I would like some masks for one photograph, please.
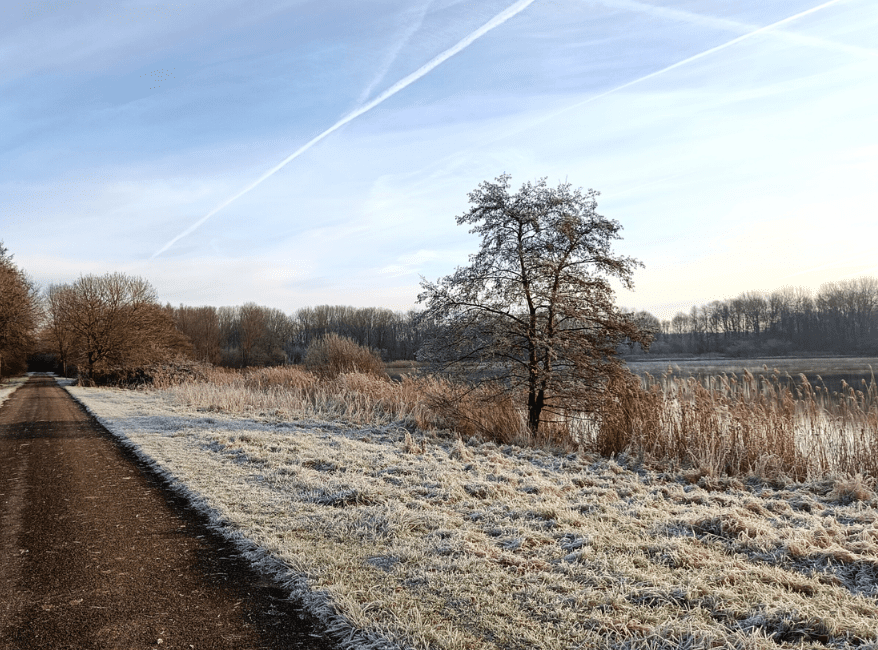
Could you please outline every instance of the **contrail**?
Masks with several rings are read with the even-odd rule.
[[[304,145],[233,196],[222,203],[171,240],[151,256],[152,260],[167,250],[178,241],[193,232],[219,211],[256,187],[303,153],[332,133],[361,115],[374,108],[430,72],[445,61],[463,50],[485,34],[504,23],[531,5],[536,0],[519,0],[453,46],[441,53],[412,73],[396,83],[367,104],[353,111]]]
[[[807,15],[843,1],[844,0],[832,0],[766,26],[752,29],[746,33],[731,40],[643,76],[571,105],[561,108],[518,127],[508,129],[500,136],[484,139],[467,148],[434,161],[424,167],[410,172],[409,176],[420,177],[428,170],[453,168],[456,160],[462,156],[462,152],[481,150],[488,146],[549,121],[567,112],[647,80],[731,46],[755,35],[769,31]],[[616,4],[632,8],[640,3],[622,0],[617,0]],[[865,54],[874,55],[873,51],[862,48],[855,48],[857,54]],[[723,28],[741,24],[722,20]],[[674,12],[679,18],[682,12]]]
[[[371,82],[363,91],[358,99],[358,103],[365,102],[379,82],[383,80],[391,66],[398,56],[403,47],[420,28],[431,4],[433,0],[427,0],[420,7],[417,13],[416,19],[407,27],[401,38],[399,38],[385,58],[380,69]]]
[[[759,28],[755,25],[722,18],[718,18],[682,10],[651,5],[634,0],[596,0],[598,4],[644,13],[672,20],[676,20],[718,29],[722,29],[746,33]],[[872,57],[878,57],[878,51],[861,47],[849,45],[817,37],[780,30],[775,30],[774,35],[781,39],[804,45],[809,45],[856,55]]]
[[[756,29],[724,43],[679,61],[666,67],[620,85],[576,103],[555,111],[523,126],[507,132],[500,138],[495,139],[491,142],[507,138],[511,135],[526,130],[550,120],[560,115],[645,81],[729,47],[759,34],[763,33],[845,0],[830,0],[819,5],[768,25]]]

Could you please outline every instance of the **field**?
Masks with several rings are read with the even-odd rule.
[[[841,475],[795,481],[784,475],[727,477],[697,467],[663,468],[623,455],[610,459],[580,450],[551,451],[494,441],[464,440],[443,429],[414,428],[412,422],[427,415],[388,402],[379,410],[365,402],[342,405],[330,393],[305,395],[310,402],[279,409],[277,384],[253,388],[179,387],[148,391],[67,387],[112,431],[150,461],[209,515],[265,571],[273,575],[328,624],[343,646],[361,648],[874,648],[878,647],[878,500],[873,479]],[[370,384],[365,377],[340,378],[349,391]]]

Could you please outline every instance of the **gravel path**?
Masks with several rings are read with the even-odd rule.
[[[331,648],[316,624],[305,616],[277,587],[261,579],[224,539],[206,527],[204,517],[190,508],[126,451],[50,377],[34,376],[0,407],[0,648],[184,648]]]

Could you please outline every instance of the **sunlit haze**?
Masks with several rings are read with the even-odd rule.
[[[671,1],[603,0],[290,0],[154,3],[5,1],[0,36],[0,239],[39,285],[72,281],[81,274],[119,271],[144,277],[154,285],[163,303],[220,306],[253,302],[291,312],[308,305],[343,304],[407,310],[415,305],[421,274],[432,281],[464,264],[479,242],[454,220],[469,208],[467,194],[481,182],[509,172],[513,188],[542,177],[600,191],[598,211],[624,226],[616,251],[642,260],[633,292],[620,291],[618,303],[666,318],[693,305],[791,285],[816,289],[824,282],[878,273],[874,247],[878,198],[878,5],[869,0]]]

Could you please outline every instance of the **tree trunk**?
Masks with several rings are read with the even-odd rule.
[[[528,399],[528,425],[531,432],[535,436],[538,432],[541,412],[544,406],[545,394],[544,388],[537,391],[530,391]]]

